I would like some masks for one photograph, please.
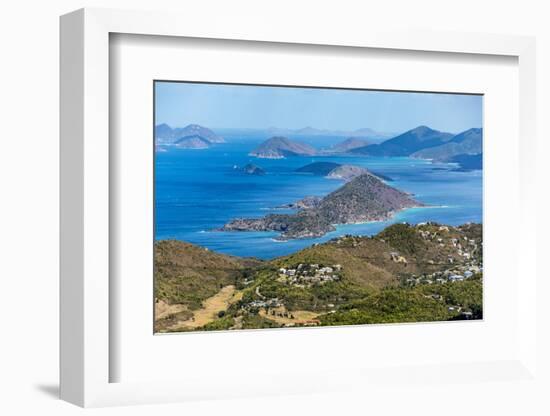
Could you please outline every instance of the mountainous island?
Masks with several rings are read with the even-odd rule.
[[[326,149],[321,150],[319,153],[328,155],[333,154],[345,154],[349,152],[353,149],[364,147],[369,145],[369,141],[361,138],[351,137]]]
[[[318,196],[307,196],[294,202],[277,207],[283,209],[295,209],[299,210],[310,209],[319,207],[320,204],[323,198]]]
[[[280,233],[280,239],[308,238],[319,237],[335,229],[333,224],[344,224],[374,221],[387,220],[401,209],[424,206],[421,202],[414,200],[410,195],[388,185],[372,174],[366,173],[355,178],[323,198],[316,207],[291,214],[270,214],[261,218],[237,218],[222,226],[221,231],[275,231]]]
[[[372,237],[344,236],[304,249],[292,254],[266,261],[223,255],[189,243],[172,240],[156,241],[155,246],[155,332],[170,332],[367,324],[483,319],[483,268],[482,229],[481,224],[467,224],[456,227],[433,223],[391,225]]]
[[[438,146],[422,149],[411,154],[411,157],[426,159],[430,159],[435,161],[444,162],[448,161],[456,156],[463,155],[474,155],[482,153],[482,129],[478,128],[472,128],[453,137],[446,143]]]
[[[330,162],[315,162],[297,169],[296,172],[310,174],[318,176],[323,176],[329,179],[333,179],[349,181],[360,175],[366,174],[370,174],[386,181],[391,181],[391,179],[384,175],[373,172],[361,167],[353,165]]]
[[[364,154],[372,156],[390,156],[397,157],[408,156],[415,152],[423,149],[440,145],[448,142],[453,138],[453,134],[437,131],[425,126],[420,126],[379,144],[374,144],[363,147],[356,148],[351,150],[352,153],[360,154]]]
[[[330,172],[339,167],[343,165],[333,162],[315,162],[296,169],[296,172],[315,175],[318,176],[327,176]]]
[[[279,136],[275,136],[265,141],[249,153],[249,155],[260,158],[275,159],[280,159],[295,156],[314,156],[317,152],[314,148],[306,144],[293,141],[285,137]]]
[[[195,124],[190,124],[182,128],[171,128],[168,124],[164,123],[155,126],[155,138],[158,144],[174,144],[179,140],[186,137],[197,137],[209,144],[223,143],[225,142],[224,138],[218,135],[208,128]],[[185,147],[189,149],[194,147]],[[202,146],[197,148],[203,148]]]
[[[437,162],[448,162],[460,164],[461,170],[468,170],[481,169],[482,151],[482,140],[483,132],[481,128],[473,128],[455,135],[449,133],[437,131],[425,126],[420,126],[381,143],[351,149],[350,153],[374,156],[400,157],[405,156],[422,159],[427,159]]]

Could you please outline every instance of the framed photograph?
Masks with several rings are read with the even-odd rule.
[[[155,333],[196,331],[304,327],[483,319],[483,254],[482,95],[382,91],[376,90],[155,81],[155,276]]]
[[[292,25],[282,32],[272,22],[259,26],[243,17],[238,34],[223,19],[206,29],[198,21],[182,27],[177,15],[86,9],[61,17],[61,396],[81,407],[272,395],[384,389],[384,385],[405,391],[414,384],[440,383],[450,378],[479,387],[489,382],[535,382],[536,319],[535,216],[528,215],[537,201],[529,179],[534,170],[534,42],[531,38],[469,34],[438,34],[367,31],[329,34],[315,24],[307,34]]]

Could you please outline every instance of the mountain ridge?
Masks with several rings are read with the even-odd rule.
[[[419,150],[440,145],[449,141],[453,138],[452,134],[432,129],[424,125],[422,125],[408,131],[385,141],[379,144],[374,144],[358,148],[352,149],[351,153],[368,155],[373,156],[391,156],[396,157],[409,156],[413,153]]]
[[[482,140],[483,130],[480,128],[471,128],[456,135],[448,142],[438,146],[422,149],[411,154],[411,157],[424,159],[428,159],[442,162],[447,161],[456,156],[464,154],[465,155],[473,155],[482,153]]]
[[[190,124],[182,128],[173,128],[166,123],[162,123],[155,126],[155,139],[164,144],[169,144],[174,142],[177,140],[186,136],[199,136],[211,143],[223,143],[225,142],[224,138],[218,135],[210,129],[197,124]]]

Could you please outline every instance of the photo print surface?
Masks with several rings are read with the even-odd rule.
[[[483,96],[479,95],[325,88],[155,81],[154,130],[155,161],[154,326],[155,333],[379,324],[483,319],[483,274],[482,229]]]

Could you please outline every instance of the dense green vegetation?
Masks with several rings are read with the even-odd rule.
[[[323,315],[319,317],[323,325],[340,325],[386,323],[409,322],[418,322],[452,320],[462,318],[461,311],[469,311],[473,313],[472,319],[482,319],[482,283],[481,275],[471,280],[439,285],[423,285],[415,288],[403,287],[383,289],[377,293],[367,297],[363,300],[356,302],[351,302],[343,306],[335,313]],[[449,310],[450,306],[455,310]]]
[[[411,227],[407,224],[395,224],[388,227],[378,234],[376,238],[383,240],[395,249],[406,254],[414,254],[427,250],[427,244],[420,236],[416,229]]]

